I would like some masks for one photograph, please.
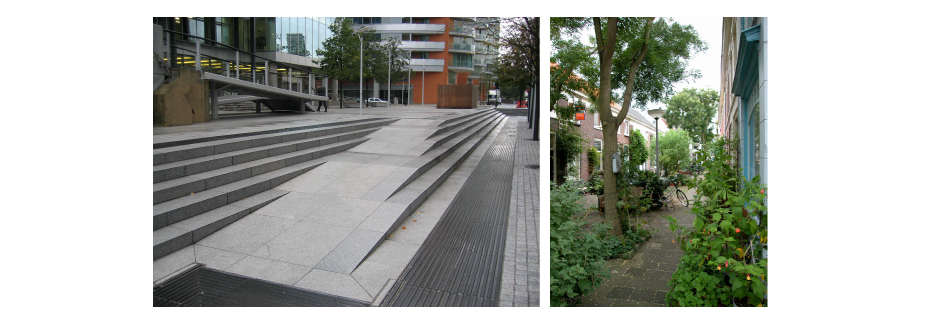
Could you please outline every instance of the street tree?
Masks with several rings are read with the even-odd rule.
[[[589,57],[584,46],[579,43],[573,43],[569,42],[564,44],[556,43],[552,45],[570,45],[571,50],[560,51],[558,55],[554,55],[549,59],[552,63],[550,74],[550,110],[554,110],[559,119],[572,120],[576,111],[573,103],[569,103],[568,106],[561,106],[556,103],[560,100],[565,99],[574,92],[593,92],[588,95],[592,97],[596,96],[586,82],[575,74],[576,68],[587,61]]]
[[[497,58],[491,69],[494,75],[498,80],[502,93],[508,96],[516,96],[521,98],[526,89],[531,86],[532,79],[531,75],[526,69],[523,61],[521,61],[517,55],[502,55]]]
[[[377,46],[378,51],[372,53],[372,58],[379,62],[372,65],[375,69],[373,70],[374,79],[380,83],[389,81],[396,82],[406,78],[411,74],[409,69],[410,59],[408,52],[400,48],[401,41],[398,37],[394,37],[383,43]],[[391,101],[391,94],[388,99]],[[388,87],[391,88],[391,82]]]
[[[705,144],[706,142],[711,141],[714,136],[712,124],[717,110],[718,100],[718,92],[710,88],[706,89],[685,88],[680,92],[671,97],[667,102],[667,108],[664,117],[667,121],[669,128],[681,128],[687,131],[693,142]]]
[[[660,151],[659,166],[667,175],[676,171],[686,166],[690,163],[690,150],[691,140],[688,132],[680,129],[675,129],[660,135],[659,147]],[[650,161],[656,161],[655,156],[656,148],[654,144],[650,144],[649,155],[650,153]]]
[[[526,87],[534,89],[529,91],[529,117],[530,129],[534,124],[533,139],[538,140],[538,107],[532,104],[532,100],[538,93],[539,58],[540,50],[539,39],[540,17],[516,17],[501,19],[502,28],[498,39],[499,47],[505,51],[499,58],[502,63],[496,67],[509,68],[517,68],[517,71],[506,75],[515,78],[510,80],[499,77],[500,84],[516,81],[520,82],[527,81]]]
[[[663,101],[674,93],[672,84],[685,79],[702,77],[699,70],[687,70],[688,61],[693,55],[707,49],[707,45],[699,39],[696,31],[690,26],[683,26],[667,18],[644,17],[640,18],[594,17],[590,18],[553,18],[552,23],[559,22],[557,35],[578,33],[585,28],[593,28],[593,49],[589,59],[580,65],[577,70],[593,90],[589,90],[588,95],[596,95],[595,105],[599,114],[603,133],[603,166],[605,190],[616,190],[616,178],[612,169],[612,155],[617,148],[616,131],[633,105],[644,110],[647,103]],[[622,236],[619,213],[616,208],[617,192],[609,192],[605,196],[605,221],[613,225],[612,234]],[[612,114],[611,101],[622,100],[622,107],[617,115]],[[560,51],[573,49],[563,46],[555,49]]]
[[[368,57],[378,57],[378,35],[372,30],[363,32],[362,55],[360,51],[360,41],[359,37],[352,28],[352,20],[348,18],[336,18],[330,26],[333,36],[325,40],[322,48],[317,50],[317,55],[323,57],[319,62],[321,70],[327,77],[341,81],[360,80],[360,57],[363,57],[363,73],[365,78],[373,77],[372,70],[376,69],[374,60]],[[345,101],[340,96],[341,108]]]

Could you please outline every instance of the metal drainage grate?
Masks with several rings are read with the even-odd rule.
[[[538,165],[527,165],[524,167],[531,169],[537,170],[541,167]]]
[[[361,301],[325,294],[228,273],[199,266],[174,277],[166,282],[153,288],[154,307],[314,307],[362,307],[369,306],[368,302]]]

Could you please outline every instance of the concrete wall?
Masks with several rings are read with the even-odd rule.
[[[153,95],[153,111],[154,115],[153,122],[154,126],[172,126],[187,125],[209,121],[210,98],[208,84],[201,79],[198,71],[186,69],[179,69],[179,77],[171,83],[163,84]]]

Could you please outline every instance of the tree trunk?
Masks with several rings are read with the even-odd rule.
[[[612,227],[611,233],[616,236],[622,236],[622,229],[620,218],[620,213],[616,205],[619,194],[616,183],[616,175],[613,171],[612,158],[613,153],[617,148],[616,125],[606,123],[602,126],[603,138],[603,169],[605,201],[605,222],[609,222]]]

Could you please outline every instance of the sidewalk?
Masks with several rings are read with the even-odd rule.
[[[539,302],[539,224],[539,141],[532,140],[533,130],[528,128],[525,118],[519,117],[519,125],[516,138],[515,159],[513,171],[512,190],[503,267],[499,306],[518,306],[539,307]]]
[[[635,255],[630,259],[617,258],[606,261],[611,277],[602,281],[594,291],[584,296],[579,306],[592,307],[666,307],[665,298],[669,288],[668,283],[676,269],[683,253],[678,244],[673,242],[674,235],[669,229],[669,221],[664,217],[670,215],[684,226],[691,227],[695,217],[690,211],[691,207],[678,206],[669,210],[664,207],[657,211],[650,212],[639,219],[649,222],[648,226],[655,229],[651,238],[638,247]],[[696,193],[683,187],[683,191],[691,199]]]

